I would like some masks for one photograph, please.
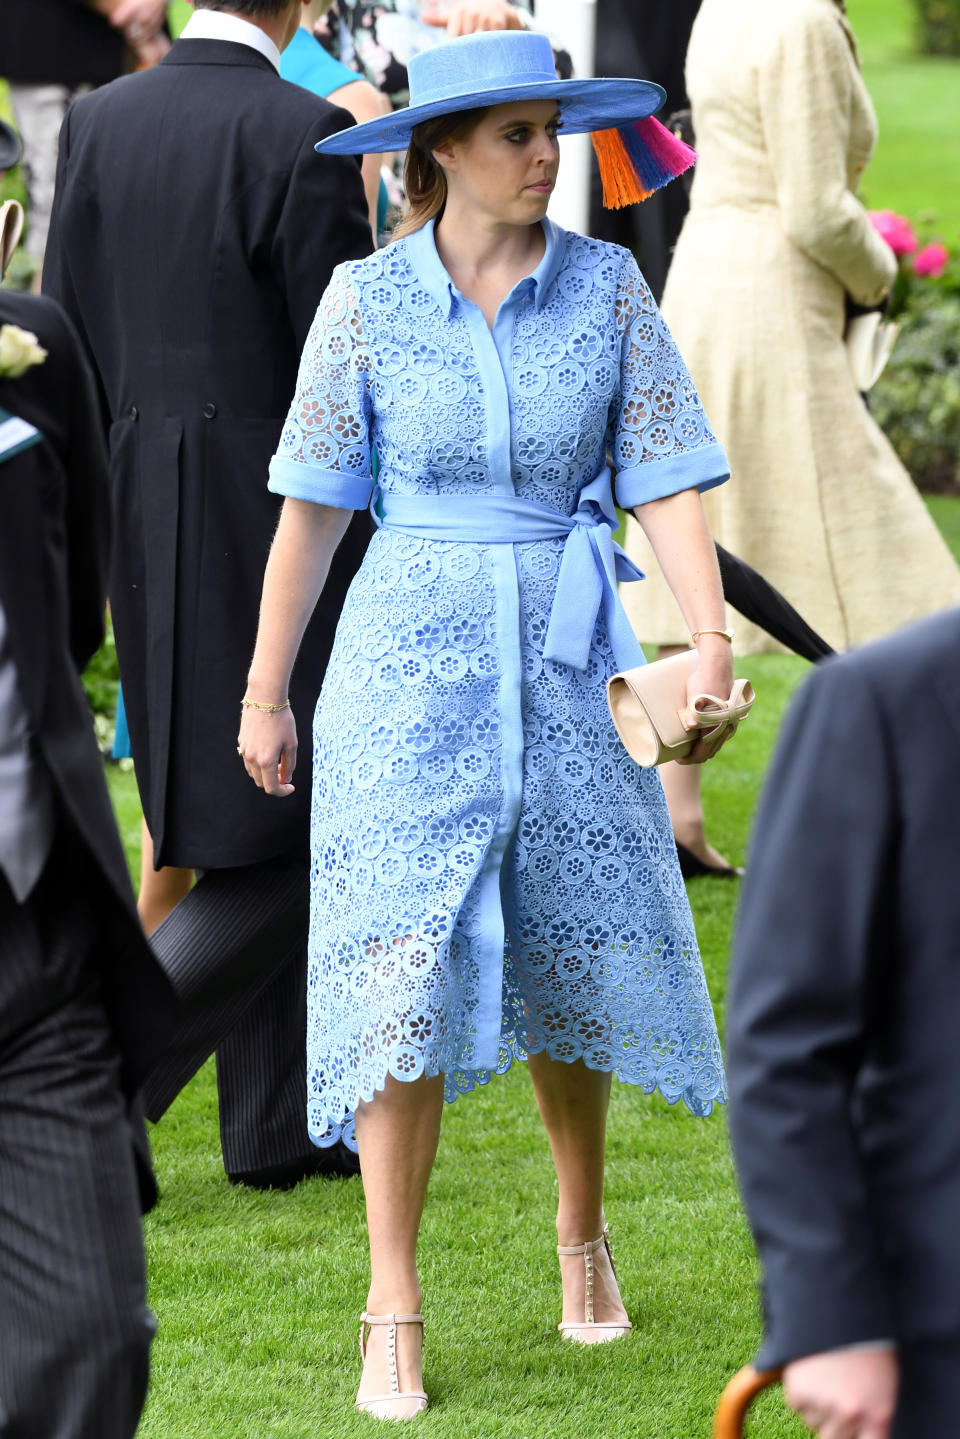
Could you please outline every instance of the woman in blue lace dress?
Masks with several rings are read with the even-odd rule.
[[[310,335],[270,486],[287,497],[266,573],[260,627],[243,714],[239,747],[249,774],[272,795],[291,791],[297,736],[285,695],[296,648],[352,509],[373,501],[380,526],[347,599],[314,722],[313,879],[309,959],[308,1116],[314,1142],[359,1144],[373,1269],[365,1322],[371,1333],[358,1404],[379,1417],[404,1417],[423,1408],[416,1239],[444,1103],[526,1059],[558,1172],[563,1335],[587,1344],[629,1331],[604,1235],[604,1134],[611,1075],[706,1116],[725,1093],[717,1035],[659,777],[630,761],[611,724],[604,693],[609,674],[643,660],[617,597],[616,580],[638,575],[617,549],[608,450],[616,460],[618,497],[643,523],[698,642],[700,665],[689,692],[730,693],[733,669],[715,557],[697,493],[727,478],[727,463],[637,266],[627,251],[560,230],[544,215],[558,167],[557,126],[587,129],[652,113],[663,93],[643,82],[556,82],[549,42],[534,34],[462,38],[416,58],[410,72],[424,99],[389,119],[342,132],[341,146],[396,148],[419,118],[407,165],[408,215],[395,244],[335,271]],[[694,762],[714,752],[717,740],[698,741]]]

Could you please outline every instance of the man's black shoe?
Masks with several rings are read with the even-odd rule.
[[[246,1171],[227,1175],[229,1183],[260,1190],[289,1190],[306,1178],[319,1177],[353,1177],[359,1174],[359,1157],[341,1142],[324,1149],[317,1148],[313,1156],[299,1158],[262,1170]]]

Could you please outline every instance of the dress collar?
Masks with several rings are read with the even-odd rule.
[[[271,39],[260,27],[237,16],[228,15],[218,11],[201,10],[194,12],[181,33],[181,39],[205,39],[227,41],[245,45],[256,50],[269,60],[279,74],[281,59],[280,51]]]
[[[406,252],[423,285],[438,302],[448,318],[453,308],[454,300],[462,297],[442,263],[437,251],[434,238],[435,221],[431,219],[426,225],[405,238]],[[551,285],[562,263],[565,232],[547,217],[541,222],[546,242],[544,255],[531,274],[518,282],[511,295],[527,285],[532,290],[534,310],[539,311],[545,302]]]

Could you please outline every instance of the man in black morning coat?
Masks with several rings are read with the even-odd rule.
[[[93,382],[69,322],[52,301],[0,291],[0,323],[36,332],[48,358],[16,378],[0,378],[0,1433],[66,1439],[128,1439],[135,1431],[146,1390],[153,1317],[146,1305],[140,1213],[155,1197],[143,1125],[130,1100],[168,1038],[174,1015],[173,993],[142,934],[79,674],[102,638],[106,585],[108,478]]]
[[[701,0],[604,0],[597,0],[595,74],[605,76],[643,76],[663,86],[667,97],[662,119],[689,106],[684,77],[686,55],[692,28]],[[688,207],[688,183],[684,182],[666,186],[644,203],[617,210],[603,209],[598,167],[592,164],[590,233],[598,238],[627,246],[637,253],[645,277],[659,303],[672,257]]]
[[[765,1338],[758,1361],[762,1368],[786,1365],[786,1396],[814,1428],[851,1439],[955,1439],[960,1430],[960,809],[960,610],[953,610],[821,667],[806,681],[785,722],[755,828],[735,943],[727,1017],[732,1136],[744,1198],[764,1268]]]
[[[266,491],[267,471],[294,390],[299,354],[334,264],[369,253],[372,244],[358,163],[314,154],[314,142],[350,123],[350,116],[278,77],[278,50],[296,31],[302,0],[235,0],[228,15],[197,0],[195,16],[160,66],[106,86],[72,107],[62,129],[56,201],[43,283],[77,323],[99,377],[104,426],[108,426],[117,542],[110,592],[135,768],[157,863],[199,868],[205,874],[153,939],[180,995],[183,1017],[171,1049],[145,1088],[147,1115],[156,1120],[216,1045],[221,1133],[226,1172],[250,1184],[283,1183],[346,1158],[314,1150],[307,1137],[305,1099],[305,938],[307,929],[309,785],[282,807],[250,785],[236,749],[241,699],[255,636],[262,575],[278,512],[278,499]],[[308,630],[289,696],[298,714],[312,714],[342,600],[369,536],[365,517],[359,516],[341,547],[328,591]],[[299,765],[310,772],[309,724]]]

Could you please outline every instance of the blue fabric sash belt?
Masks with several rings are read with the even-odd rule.
[[[433,540],[490,544],[514,544],[566,537],[554,599],[545,640],[544,657],[585,671],[598,616],[602,609],[617,666],[624,670],[644,663],[643,654],[618,596],[617,582],[644,579],[643,573],[612,539],[618,521],[613,504],[609,469],[605,468],[581,493],[577,511],[569,517],[547,506],[504,493],[487,491],[471,495],[406,495],[377,492],[374,518],[382,528]]]

